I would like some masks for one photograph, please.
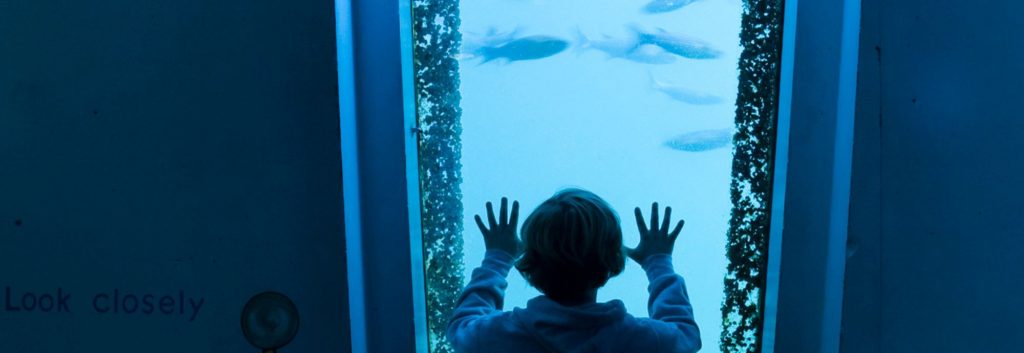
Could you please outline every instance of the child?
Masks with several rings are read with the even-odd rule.
[[[593,193],[577,189],[567,189],[558,193],[537,207],[522,226],[523,244],[517,239],[518,202],[513,202],[510,215],[507,208],[507,198],[502,198],[499,217],[496,221],[491,203],[486,203],[489,228],[478,214],[475,219],[484,236],[486,251],[482,265],[476,269],[458,301],[447,330],[447,337],[458,352],[665,352],[696,352],[702,345],[682,277],[674,273],[670,257],[674,243],[683,226],[682,220],[669,232],[671,208],[665,208],[664,220],[659,224],[658,203],[653,203],[650,229],[646,226],[639,207],[635,212],[641,239],[636,249],[623,248],[619,218],[606,202]],[[620,300],[596,303],[596,290],[624,269],[624,254],[641,264],[650,282],[648,309],[651,318],[636,318],[628,314]],[[529,283],[545,294],[530,300],[525,308],[517,308],[509,312],[502,312],[506,277],[513,263]]]

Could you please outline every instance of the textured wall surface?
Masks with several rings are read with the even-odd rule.
[[[330,0],[266,1],[198,1],[106,0],[86,2],[0,0],[0,181],[0,338],[0,352],[257,352],[244,339],[239,326],[240,311],[251,295],[268,289],[285,293],[296,303],[302,319],[295,341],[280,352],[347,352],[348,338],[341,205],[334,5]]]
[[[1019,40],[1020,18],[1024,5],[1016,2],[888,1],[864,0],[863,9],[853,187],[843,316],[842,351],[848,352],[1020,352],[1019,336],[1022,329],[1024,286],[1020,254],[1024,249],[1024,225],[1020,216],[1024,167],[1021,156],[1024,126],[1019,106],[1020,82],[1024,81],[1024,48]]]

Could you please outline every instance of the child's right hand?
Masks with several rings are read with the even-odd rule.
[[[656,202],[652,204],[651,221],[650,219],[651,228],[647,227],[639,207],[635,208],[635,215],[640,234],[640,241],[636,248],[626,248],[626,254],[639,264],[643,264],[646,259],[651,255],[664,254],[671,255],[674,247],[674,243],[681,231],[685,222],[681,219],[670,233],[669,231],[671,212],[671,207],[666,207],[664,215],[664,219],[659,226],[658,203]]]

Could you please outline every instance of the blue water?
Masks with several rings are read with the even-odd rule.
[[[634,247],[639,237],[631,209],[639,205],[647,213],[653,200],[674,208],[673,215],[688,221],[674,252],[675,268],[686,280],[706,352],[718,352],[726,259],[725,248],[730,204],[731,149],[727,140],[733,125],[740,47],[738,37],[742,10],[740,0],[703,0],[663,13],[645,13],[646,1],[526,0],[471,0],[461,2],[462,28],[466,46],[460,65],[462,102],[463,182],[466,275],[481,262],[485,246],[472,218],[483,211],[485,203],[505,196],[521,201],[523,216],[559,189],[572,186],[588,189],[605,198],[620,213],[626,245]],[[528,60],[484,59],[473,55],[474,48],[532,36],[562,39],[569,47],[553,55]],[[627,56],[616,56],[615,45],[636,36],[633,28],[688,37],[717,51],[703,59],[686,58],[656,45],[646,45]],[[624,273],[613,279],[597,294],[600,301],[622,299],[631,315],[647,317],[647,281],[639,266],[629,261]],[[522,306],[538,293],[515,271],[511,272],[505,308]],[[705,98],[687,100],[687,94]]]

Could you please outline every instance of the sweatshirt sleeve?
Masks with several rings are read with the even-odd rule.
[[[457,351],[467,351],[477,328],[476,324],[489,314],[502,312],[504,295],[507,284],[506,278],[512,266],[513,257],[505,251],[497,250],[487,250],[482,265],[473,271],[470,281],[464,289],[456,304],[452,317],[447,326],[447,338]]]
[[[648,310],[651,318],[669,325],[672,329],[667,331],[663,337],[659,337],[667,346],[672,347],[670,352],[697,352],[701,347],[700,332],[696,323],[683,278],[675,273],[669,255],[652,255],[645,260],[642,266],[646,273],[649,280],[649,297]]]

